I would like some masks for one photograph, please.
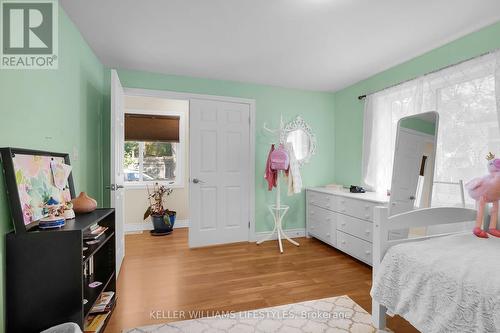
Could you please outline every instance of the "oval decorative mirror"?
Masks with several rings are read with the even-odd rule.
[[[287,124],[284,128],[282,132],[282,137],[280,141],[283,143],[291,143],[294,151],[295,157],[301,167],[304,163],[308,163],[312,155],[314,155],[316,150],[316,139],[309,125],[299,116],[297,116],[296,119]]]

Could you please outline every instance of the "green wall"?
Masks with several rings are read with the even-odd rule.
[[[83,39],[78,31],[60,7],[59,14],[59,70],[0,70],[0,146],[5,147],[9,146],[71,153],[76,191],[86,191],[100,202],[102,201],[101,180],[102,175],[100,155],[101,139],[100,125],[103,111],[104,68]],[[0,171],[0,272],[0,333],[5,331],[5,308],[4,304],[5,290],[5,234],[12,229],[11,219],[6,196],[3,175]],[[78,152],[78,159],[75,161],[74,151]]]
[[[267,191],[266,183],[263,177],[266,159],[272,138],[262,132],[262,125],[266,122],[271,128],[279,125],[280,113],[286,121],[291,120],[298,115],[302,116],[311,126],[317,138],[318,145],[317,153],[302,170],[303,181],[305,186],[313,186],[331,183],[334,179],[334,152],[333,148],[334,136],[334,101],[332,93],[322,93],[280,88],[268,86],[217,80],[202,79],[119,69],[118,73],[123,86],[134,88],[141,88],[214,95],[247,98],[256,100],[256,152],[255,165],[256,173],[255,206],[256,231],[263,231],[272,230],[272,219],[266,206],[275,201],[275,191],[271,192]],[[305,224],[305,200],[304,193],[288,198],[284,189],[282,197],[291,207],[286,219],[286,228],[303,228]]]
[[[361,180],[361,163],[363,128],[363,115],[364,101],[359,101],[357,97],[424,74],[481,54],[500,47],[500,22],[466,36],[378,74],[335,93],[335,182],[342,184],[359,184]]]

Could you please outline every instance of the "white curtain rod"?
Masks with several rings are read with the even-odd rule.
[[[377,93],[397,86],[404,84],[408,82],[422,78],[440,71],[456,66],[474,59],[498,52],[500,49],[496,49],[492,50],[473,57],[465,59],[456,63],[452,64],[446,66],[426,73],[422,75],[405,80],[400,82],[375,91],[358,96],[358,100],[362,100],[364,99],[369,95]]]

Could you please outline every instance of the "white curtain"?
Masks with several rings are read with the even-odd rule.
[[[429,111],[437,111],[440,115],[436,163],[435,184],[433,194],[433,203],[456,204],[460,199],[459,187],[443,184],[443,182],[465,182],[487,172],[485,156],[490,151],[500,155],[500,133],[499,129],[500,119],[500,52],[495,52],[442,70],[380,92],[367,96],[364,115],[364,131],[362,167],[364,184],[367,188],[380,192],[390,190],[397,121],[403,117]]]

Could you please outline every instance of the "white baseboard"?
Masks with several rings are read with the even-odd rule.
[[[176,221],[174,225],[174,229],[177,228],[186,228],[190,226],[190,222],[189,219],[181,219]]]
[[[149,222],[131,223],[126,223],[124,229],[125,233],[129,234],[134,233],[140,233],[146,231],[153,230],[152,222],[148,221]],[[293,238],[302,237],[306,237],[306,232],[305,228],[296,228],[294,229],[288,229],[284,230],[289,237]],[[189,219],[185,219],[181,220],[176,220],[174,225],[174,229],[179,228],[184,228],[190,226]],[[268,231],[264,232],[255,232],[255,241],[260,240],[270,235],[272,231]],[[276,240],[278,235],[275,233],[271,239]]]
[[[153,226],[151,221],[136,223],[127,223],[124,225],[124,229],[125,233],[139,233],[144,231],[153,230]],[[189,227],[189,219],[184,219],[182,220],[176,220],[175,224],[174,225],[174,229],[178,228],[182,228]]]
[[[306,233],[305,228],[297,228],[295,229],[285,229],[284,231],[290,238],[305,237]],[[270,235],[272,231],[267,231],[265,232],[256,232],[255,235],[256,241],[260,240]],[[272,240],[276,240],[277,238],[277,234],[275,233],[271,238]]]

